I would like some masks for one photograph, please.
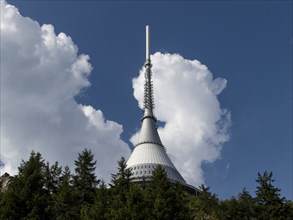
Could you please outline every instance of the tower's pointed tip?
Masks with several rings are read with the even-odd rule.
[[[150,33],[149,35],[150,31],[149,25],[147,25],[146,28],[146,60],[149,60],[150,58]]]

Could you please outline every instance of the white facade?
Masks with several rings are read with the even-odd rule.
[[[127,163],[127,168],[131,168],[132,172],[132,178],[137,181],[140,181],[144,179],[149,179],[152,175],[153,170],[158,166],[162,166],[166,171],[168,178],[173,181],[177,181],[182,183],[186,182],[177,170],[168,156],[164,147],[161,142],[155,125],[154,118],[144,118],[142,124],[142,128],[141,130],[138,144],[135,147]]]

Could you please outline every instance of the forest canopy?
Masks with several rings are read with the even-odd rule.
[[[61,167],[58,162],[51,164],[45,161],[40,153],[32,151],[27,161],[22,161],[18,169],[18,174],[9,178],[9,183],[6,187],[0,186],[0,219],[6,220],[23,219],[55,219],[59,220],[72,219],[124,219],[215,219],[242,219],[258,219],[262,220],[273,219],[293,219],[293,203],[280,195],[281,190],[274,186],[273,172],[257,173],[255,196],[251,195],[245,188],[237,195],[228,200],[220,200],[215,193],[211,192],[209,187],[203,185],[199,187],[201,191],[198,196],[190,194],[183,189],[179,183],[170,182],[164,169],[159,166],[154,172],[151,180],[136,184],[131,181],[131,170],[127,169],[126,161],[123,157],[118,161],[116,174],[112,174],[111,184],[107,185],[95,175],[97,163],[91,150],[85,148],[77,157],[75,161],[75,168],[73,174],[69,167]],[[1,184],[5,175],[6,180],[9,175],[5,174],[0,182]]]

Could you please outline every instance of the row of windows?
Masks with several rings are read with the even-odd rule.
[[[131,175],[133,175],[146,174],[144,175],[148,174],[152,175],[153,173],[153,171],[156,167],[156,165],[152,165],[148,164],[150,165],[139,165],[132,168],[132,171],[135,171],[131,173],[133,174]],[[142,170],[143,169],[145,170]]]
[[[148,164],[146,165],[138,165],[134,167],[131,168],[132,175],[135,177],[143,175],[148,176],[154,175],[153,174],[153,172],[158,165],[156,164]],[[173,169],[169,167],[164,167],[166,170],[167,174],[170,179],[177,180],[184,182],[184,180],[176,169]]]
[[[133,175],[143,174],[143,171],[135,171],[137,172],[132,172],[132,176]],[[153,174],[153,171],[149,170],[148,173],[145,169],[144,174]]]
[[[156,165],[143,165],[139,166],[135,166],[134,168],[131,169],[133,170],[147,168],[151,168],[155,169],[156,167]]]

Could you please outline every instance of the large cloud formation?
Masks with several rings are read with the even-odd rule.
[[[118,123],[105,119],[102,112],[90,106],[82,106],[75,101],[74,97],[91,84],[87,79],[93,69],[89,61],[89,56],[84,54],[78,55],[78,49],[70,37],[63,33],[55,34],[53,25],[45,24],[41,26],[35,21],[21,15],[16,7],[1,1],[1,161],[0,165],[1,173],[7,172],[14,174],[22,159],[26,159],[32,150],[40,151],[49,162],[59,161],[73,168],[73,162],[77,157],[77,153],[82,151],[86,147],[91,149],[97,161],[97,176],[108,181],[111,173],[116,172],[116,162],[122,156],[129,156],[129,150],[127,144],[120,139],[120,135],[123,129]]]
[[[152,71],[153,73],[155,106],[154,112],[158,120],[162,121],[166,124],[158,129],[162,141],[165,146],[170,157],[179,171],[188,182],[197,185],[204,183],[203,172],[201,168],[202,163],[211,163],[220,157],[221,148],[224,142],[228,141],[229,137],[228,129],[231,123],[230,115],[229,111],[221,108],[217,97],[226,86],[226,80],[219,78],[213,79],[212,74],[205,65],[196,60],[188,60],[177,54],[163,54],[158,52],[151,57],[153,65]],[[143,93],[144,71],[142,68],[139,76],[133,80],[134,96],[139,102],[140,109],[143,107]],[[136,133],[130,140],[135,143],[137,137]]]

